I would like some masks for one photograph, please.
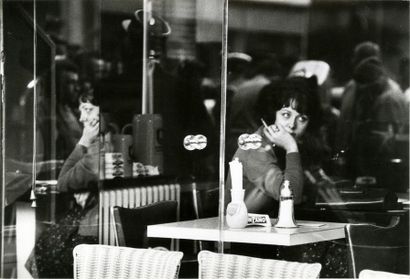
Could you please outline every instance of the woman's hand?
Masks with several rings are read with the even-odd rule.
[[[294,152],[298,152],[298,147],[296,141],[292,135],[286,131],[282,125],[278,124],[278,125],[274,124],[269,126],[263,130],[265,135],[272,144],[277,145],[285,149],[287,153]]]
[[[79,142],[79,144],[84,145],[82,146],[88,147],[96,140],[98,139],[99,131],[99,120],[97,119],[95,119],[87,123],[84,123],[84,127],[82,136]]]

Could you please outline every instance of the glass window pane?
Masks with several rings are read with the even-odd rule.
[[[239,212],[238,207],[227,205],[236,198],[244,200],[248,213],[268,214],[274,226],[281,205],[280,188],[288,179],[293,192],[295,223],[305,220],[351,223],[365,222],[385,226],[408,213],[408,131],[409,1],[352,1],[296,0],[282,1],[220,0],[97,0],[1,1],[1,5],[0,43],[5,52],[2,67],[4,75],[1,132],[3,146],[1,168],[4,187],[1,264],[4,277],[16,278],[35,276],[47,278],[72,276],[72,248],[79,243],[96,243],[144,248],[162,246],[184,252],[180,278],[197,276],[197,267],[188,263],[202,250],[305,262],[322,259],[322,277],[345,277],[350,275],[347,263],[338,257],[346,256],[348,247],[343,240],[295,246],[258,244],[231,242],[225,232],[235,228],[231,222],[223,223],[226,214]],[[145,225],[178,221],[206,222],[206,229],[213,228],[218,235],[212,241],[147,237],[144,227],[134,231],[133,222],[115,220],[114,206],[137,211],[139,221]],[[166,200],[173,209],[158,218],[142,210],[163,210],[155,205]],[[236,178],[243,183],[244,197],[231,190]],[[242,174],[232,179],[232,171],[238,162],[243,166]]]

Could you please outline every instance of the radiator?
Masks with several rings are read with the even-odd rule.
[[[178,201],[177,217],[179,220],[180,190],[180,184],[167,184],[163,185],[143,186],[104,190],[100,191],[99,224],[99,238],[101,244],[111,245],[115,245],[114,223],[111,211],[111,207],[116,206],[131,208],[139,207],[163,200],[173,200]]]

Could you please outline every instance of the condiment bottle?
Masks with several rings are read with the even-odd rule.
[[[297,225],[294,218],[294,198],[292,189],[291,189],[289,180],[284,180],[284,181],[281,186],[280,193],[280,198],[278,218],[276,223],[273,227],[284,228],[295,228],[298,226]]]
[[[243,228],[247,225],[248,219],[248,213],[247,208],[244,202],[244,195],[245,191],[243,188],[243,182],[242,178],[243,172],[243,168],[241,162],[239,162],[238,158],[236,158],[229,163],[230,167],[232,187],[231,192],[231,202],[228,204],[226,212],[227,212],[226,217],[227,224],[230,228],[237,229]]]
[[[232,201],[228,204],[227,209],[226,219],[228,227],[235,229],[245,228],[248,222],[248,213],[247,208],[244,202],[244,194],[245,190],[231,190],[231,193]]]

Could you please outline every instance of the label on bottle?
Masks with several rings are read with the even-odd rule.
[[[239,210],[239,204],[234,203],[230,203],[228,207],[227,208],[227,214],[231,216],[235,215]]]

